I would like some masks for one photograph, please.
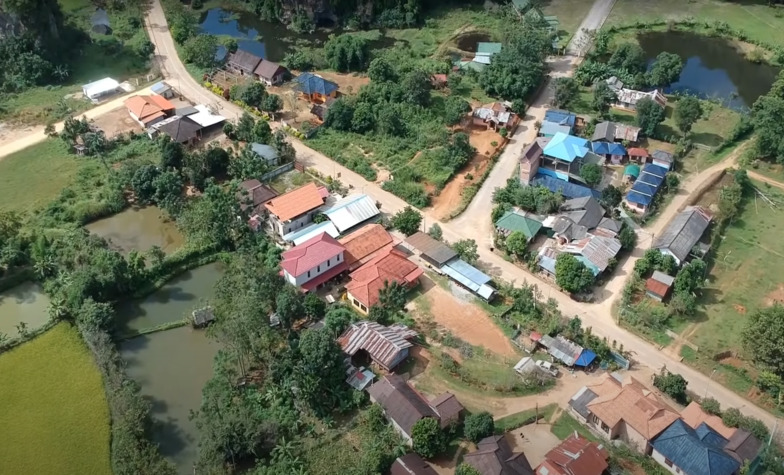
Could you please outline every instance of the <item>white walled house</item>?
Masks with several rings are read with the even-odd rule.
[[[336,240],[326,233],[320,234],[283,253],[281,262],[282,274],[285,280],[307,292],[314,290],[348,269],[344,256],[345,248]]]
[[[317,187],[313,182],[279,196],[268,201],[265,206],[269,212],[269,226],[281,238],[288,234],[302,229],[312,223],[315,216],[323,205],[329,192],[323,187]]]

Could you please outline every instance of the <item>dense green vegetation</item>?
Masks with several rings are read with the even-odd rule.
[[[109,35],[91,33],[91,19],[96,7],[86,0],[70,0],[59,3],[55,0],[35,1],[22,0],[6,3],[1,9],[18,17],[18,23],[8,29],[19,34],[11,34],[0,43],[0,118],[33,122],[54,121],[89,107],[90,101],[67,99],[66,95],[79,91],[81,85],[98,78],[108,76],[123,79],[146,70],[148,60],[154,49],[143,28],[143,3],[136,0],[125,2],[112,1],[106,4],[112,29]]]
[[[3,432],[10,435],[0,449],[0,473],[19,473],[106,474],[111,473],[109,457],[110,428],[109,413],[100,375],[89,353],[73,327],[64,322],[28,343],[0,356],[0,395],[5,409],[0,416]]]

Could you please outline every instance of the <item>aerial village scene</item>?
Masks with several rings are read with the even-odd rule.
[[[27,475],[642,475],[784,475],[784,259],[784,2],[760,0],[9,0],[0,7],[0,474]]]

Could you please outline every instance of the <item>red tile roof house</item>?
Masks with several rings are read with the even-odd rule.
[[[314,217],[329,195],[325,187],[318,187],[313,183],[309,183],[301,187],[274,198],[264,204],[269,213],[269,222],[271,229],[281,237],[291,232],[299,230],[312,223]]]
[[[416,337],[417,333],[404,325],[398,324],[387,327],[372,321],[360,321],[350,326],[338,339],[343,352],[352,357],[359,356],[364,353],[375,363],[387,371],[392,371],[399,364],[409,356],[409,349],[414,345],[409,341]]]
[[[282,274],[286,281],[300,288],[307,293],[320,287],[325,283],[343,273],[347,268],[344,256],[345,248],[337,241],[326,233],[322,233],[283,253],[281,257]]]
[[[348,300],[361,314],[367,314],[372,306],[379,302],[379,293],[387,283],[395,282],[409,289],[418,285],[420,277],[424,271],[407,258],[405,254],[395,249],[389,249],[384,253],[378,256],[350,274],[351,281],[346,286]]]
[[[343,238],[338,240],[346,249],[346,262],[351,272],[372,260],[376,257],[390,249],[396,244],[392,236],[379,224],[369,224]]]
[[[651,441],[679,418],[679,414],[638,381],[630,377],[622,382],[610,375],[606,375],[601,382],[582,388],[570,402],[571,409],[584,413],[584,419],[594,432],[609,440],[618,439],[626,443],[639,452],[647,455],[651,453]],[[574,403],[579,400],[583,409],[578,411]],[[587,398],[577,397],[582,395],[592,396]]]
[[[408,445],[412,444],[411,434],[414,424],[424,418],[429,417],[439,420],[442,428],[459,419],[464,409],[453,394],[445,393],[429,402],[399,375],[392,374],[384,377],[372,385],[368,390],[371,402],[378,404],[383,410],[387,418],[404,439]]]
[[[124,104],[128,110],[131,117],[145,129],[163,120],[175,112],[175,106],[163,96],[155,95],[145,96],[147,95],[136,95],[125,100]]]
[[[609,467],[608,463],[609,453],[604,447],[581,436],[575,432],[545,455],[545,459],[536,469],[536,475],[602,475]]]

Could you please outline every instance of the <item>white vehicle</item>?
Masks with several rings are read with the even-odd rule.
[[[558,375],[558,368],[551,363],[547,361],[543,360],[536,361],[536,366],[543,371],[555,377]]]

